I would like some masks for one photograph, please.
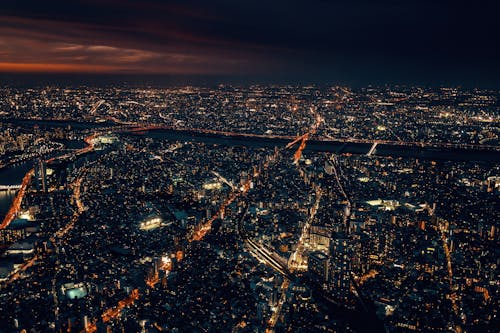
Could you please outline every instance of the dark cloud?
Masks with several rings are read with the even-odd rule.
[[[324,79],[377,78],[381,81],[421,79],[427,77],[434,81],[453,79],[459,81],[476,80],[498,80],[499,58],[497,11],[493,2],[475,2],[465,5],[458,2],[421,0],[397,1],[353,1],[287,0],[264,1],[256,0],[167,1],[151,0],[142,1],[122,0],[31,1],[20,0],[0,2],[0,70],[6,70],[9,64],[60,64],[76,66],[97,66],[95,71],[136,73],[243,74],[307,77]]]

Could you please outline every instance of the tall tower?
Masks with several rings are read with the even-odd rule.
[[[41,188],[44,193],[46,193],[47,188],[46,179],[46,168],[45,161],[42,159],[39,160],[40,178]]]
[[[308,271],[311,276],[317,281],[319,281],[321,285],[325,285],[329,280],[330,262],[330,258],[324,253],[320,251],[313,251],[308,254]]]
[[[341,232],[333,234],[330,243],[330,260],[328,282],[328,288],[331,294],[339,303],[343,303],[347,302],[349,298],[350,289],[351,257],[352,253],[349,240],[347,234]]]
[[[36,162],[34,167],[35,171],[35,184],[37,191],[43,190],[41,191],[46,192],[46,185],[47,187],[46,180],[46,166],[44,160],[40,157],[37,162]]]

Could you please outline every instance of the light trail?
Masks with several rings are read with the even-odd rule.
[[[451,253],[448,244],[448,239],[446,235],[446,225],[448,222],[437,218],[438,223],[437,227],[441,235],[442,244],[443,250],[445,254],[446,259],[448,276],[449,280],[449,285],[451,293],[448,296],[452,304],[452,308],[455,314],[461,321],[464,326],[465,324],[465,314],[461,313],[461,309],[457,303],[457,298],[456,287],[453,283],[453,273],[452,266]],[[462,332],[463,330],[460,324],[456,324],[456,332]]]
[[[277,306],[274,310],[267,324],[266,333],[273,333],[281,312],[283,304],[285,303],[286,299],[286,291],[288,290],[289,284],[289,280],[285,278],[281,286],[281,293],[280,298],[278,301]]]
[[[192,236],[188,240],[189,242],[202,240],[206,235],[209,231],[210,233],[213,222],[224,214],[225,210],[240,194],[240,192],[232,192],[230,196],[223,203],[218,210],[210,219],[205,222],[200,224],[196,227],[195,231]]]
[[[82,177],[78,178],[69,186],[73,188],[73,193],[72,198],[74,199],[77,210],[73,213],[72,217],[69,222],[62,228],[57,231],[54,236],[50,238],[53,243],[55,238],[59,239],[64,237],[71,229],[73,229],[75,223],[78,219],[80,215],[84,210],[84,206],[82,202],[80,197],[81,193],[81,189]]]
[[[307,271],[307,261],[304,256],[304,252],[306,249],[306,240],[309,234],[310,228],[319,207],[322,195],[322,191],[321,187],[312,183],[312,187],[314,190],[316,195],[315,202],[305,223],[302,229],[301,234],[297,243],[296,249],[289,258],[288,262],[288,266],[291,272],[298,270],[303,271]],[[299,166],[298,162],[302,153],[306,146],[306,142],[310,135],[315,134],[318,128],[324,120],[319,114],[317,114],[315,109],[310,109],[316,120],[310,131],[303,136],[301,144],[294,156],[294,164],[296,164],[299,173],[306,183],[306,172],[301,168]]]
[[[58,241],[64,241],[63,238],[74,226],[80,215],[85,209],[80,197],[81,193],[81,187],[82,177],[79,177],[69,185],[73,190],[72,198],[73,198],[77,209],[73,214],[69,222],[62,228],[56,232],[53,236],[49,238],[54,246],[57,254],[59,252]],[[34,173],[34,169],[30,169],[23,179],[21,187],[7,215],[4,220],[0,229],[7,227],[17,214],[28,186]],[[26,262],[2,285],[5,286],[21,278],[21,273],[31,267],[40,259],[39,255],[36,255]],[[55,320],[57,323],[59,314],[58,307],[58,302],[56,288],[57,276],[59,272],[58,267],[60,263],[58,256],[56,264],[56,271],[52,278],[52,290],[54,301],[54,310]],[[85,138],[84,140],[87,144],[87,146],[76,151],[72,154],[78,155],[94,150],[93,140],[96,135],[92,135]],[[53,162],[54,160],[67,158],[70,154],[66,154],[58,157],[51,158],[45,161],[47,163]]]
[[[39,257],[40,256],[36,255],[29,260],[21,265],[19,269],[4,283],[3,287],[4,287],[21,277],[21,273],[26,271],[28,268],[32,267],[39,258]]]
[[[299,239],[297,243],[296,250],[292,254],[289,259],[288,263],[288,267],[291,272],[298,271],[307,271],[307,261],[304,255],[306,248],[306,240],[309,234],[310,229],[313,221],[317,212],[322,196],[322,189],[318,186],[314,189],[316,189],[316,197],[315,202],[312,208],[309,216],[304,225]]]
[[[50,163],[57,160],[63,160],[86,153],[87,153],[94,150],[94,140],[97,135],[98,134],[94,134],[87,136],[84,140],[84,142],[88,145],[75,151],[70,153],[51,158],[45,161],[46,163]]]
[[[227,207],[235,200],[242,195],[246,194],[250,188],[252,181],[260,175],[260,172],[255,169],[250,178],[246,180],[244,184],[238,189],[234,188],[227,199],[225,200],[214,215],[210,219],[203,223],[201,223],[196,227],[195,231],[192,236],[188,240],[189,242],[202,240],[206,234],[210,232],[213,222],[217,219],[223,216]]]
[[[113,319],[115,319],[119,317],[120,316],[123,309],[132,305],[135,301],[139,299],[139,291],[138,289],[134,289],[127,297],[122,300],[119,301],[117,306],[114,307],[109,309],[105,310],[101,316],[103,322],[106,323]]]
[[[362,286],[367,280],[375,277],[380,273],[377,271],[372,269],[367,273],[362,276],[356,278],[355,280],[357,281],[358,285],[358,287]]]
[[[290,272],[297,270],[307,270],[307,264],[304,266],[305,259],[303,255],[305,248],[305,240],[309,232],[312,221],[313,221],[319,206],[322,195],[322,189],[318,186],[314,187],[316,194],[316,198],[315,203],[307,220],[302,230],[295,252],[290,257],[287,265]],[[306,173],[299,167],[299,161],[310,135],[314,135],[321,124],[324,120],[319,114],[317,114],[315,109],[311,108],[311,111],[315,117],[316,121],[308,133],[302,136],[300,145],[294,155],[294,164],[296,165],[300,175],[304,178]],[[268,324],[265,333],[274,333],[274,328],[279,318],[283,305],[286,301],[286,295],[289,285],[289,281],[286,277],[281,286],[281,295],[277,305],[268,322]],[[287,146],[287,149],[297,142],[299,138],[298,138]]]
[[[298,142],[300,141],[301,142],[299,146],[294,155],[294,164],[298,165],[300,159],[302,155],[303,150],[306,148],[306,143],[309,138],[314,135],[321,124],[324,120],[316,111],[314,108],[310,108],[311,113],[313,114],[315,118],[315,122],[309,130],[308,132],[303,135],[298,137],[294,140],[288,144],[286,146],[287,149],[290,148]]]
[[[26,192],[26,191],[34,173],[34,169],[30,169],[26,174],[23,179],[21,186],[14,200],[1,225],[0,226],[0,230],[5,228],[9,226],[11,222],[15,219],[21,207],[22,201]]]
[[[61,270],[59,268],[60,264],[59,253],[59,249],[60,243],[66,243],[64,238],[70,230],[72,230],[81,213],[84,211],[80,196],[81,190],[82,176],[73,181],[70,185],[73,189],[72,197],[74,200],[76,208],[69,222],[62,228],[57,231],[50,239],[56,251],[57,257],[55,268],[55,272],[52,277],[52,290],[54,305],[54,312],[55,322],[58,323],[59,314],[59,310],[57,292],[56,293],[57,277]]]
[[[254,171],[251,176],[238,191],[235,189],[231,192],[230,196],[226,199],[214,215],[210,219],[205,222],[200,224],[196,227],[195,231],[192,236],[188,240],[190,242],[194,241],[198,241],[204,238],[205,236],[211,229],[213,222],[224,214],[226,208],[236,199],[243,194],[246,194],[250,187],[250,185],[254,179],[260,176],[260,167],[254,169]],[[322,122],[323,120],[321,116],[317,115],[312,108],[311,111],[315,116],[316,121],[310,130],[303,136],[308,138],[310,134],[314,134]],[[276,150],[270,159],[264,165],[263,163],[264,168],[267,168],[270,161],[276,161],[279,154],[279,150]],[[305,148],[305,141],[303,141],[299,149],[297,154],[301,155],[302,150]],[[290,144],[285,147],[285,149],[290,147],[294,144]],[[294,142],[296,143],[298,138],[296,138]]]
[[[94,104],[91,109],[89,113],[90,115],[94,115],[98,108],[102,105],[106,103],[106,101],[104,100],[100,100]]]

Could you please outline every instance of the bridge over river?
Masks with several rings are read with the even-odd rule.
[[[411,157],[416,158],[442,160],[476,160],[483,161],[500,162],[500,146],[444,143],[432,143],[410,142],[348,138],[329,139],[319,138],[310,138],[305,149],[309,151],[359,154],[371,156]],[[216,131],[199,129],[180,129],[163,126],[153,126],[149,127],[122,128],[122,132],[134,135],[144,135],[156,139],[162,139],[184,141],[196,141],[211,144],[217,144],[235,146],[266,147],[272,148],[284,146],[295,138],[288,136],[274,136]]]

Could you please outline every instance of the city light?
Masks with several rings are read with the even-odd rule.
[[[376,332],[405,330],[434,331],[489,331],[495,313],[495,247],[498,237],[495,205],[500,187],[497,136],[484,119],[495,119],[495,102],[491,91],[401,87],[363,88],[259,85],[250,87],[235,86],[172,88],[91,87],[18,89],[2,88],[10,103],[4,108],[9,120],[0,143],[0,180],[9,179],[1,189],[7,203],[0,235],[0,318],[9,331],[29,330],[78,332],[125,331],[179,331],[193,327],[216,331],[367,331]],[[9,170],[20,171],[11,182]]]

